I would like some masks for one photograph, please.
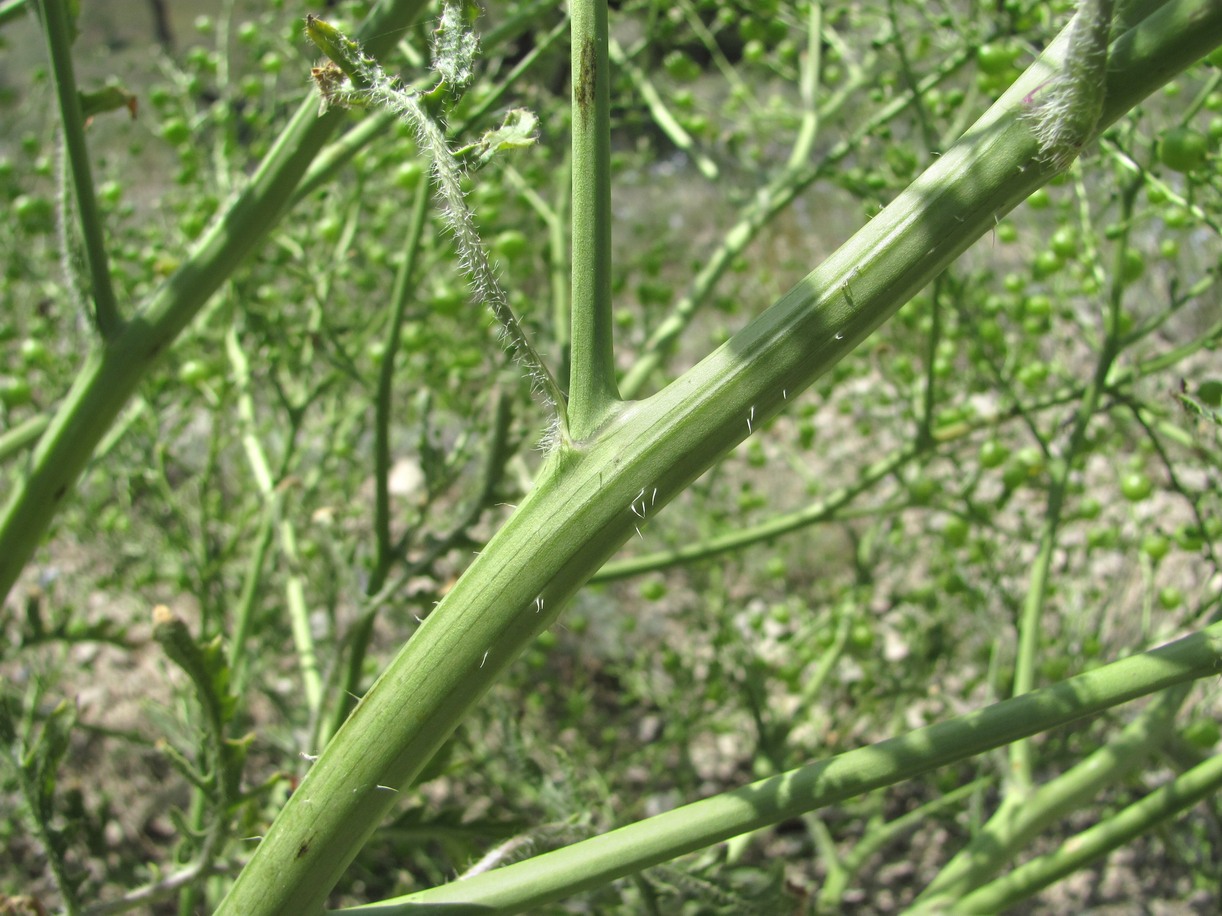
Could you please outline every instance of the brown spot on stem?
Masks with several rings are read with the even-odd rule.
[[[574,88],[574,96],[582,117],[586,119],[592,111],[594,106],[596,87],[596,59],[595,46],[592,39],[587,38],[582,45],[580,57],[580,64],[577,82]]]
[[[303,842],[297,851],[295,858],[300,859],[304,857],[308,853],[310,846],[309,842]]]

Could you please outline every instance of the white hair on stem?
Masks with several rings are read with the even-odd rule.
[[[314,75],[325,108],[331,105],[374,105],[396,112],[416,133],[418,147],[429,159],[444,221],[454,237],[460,267],[466,274],[474,297],[490,309],[498,326],[498,337],[531,379],[532,391],[547,404],[551,419],[543,445],[553,446],[564,432],[564,397],[552,374],[532,344],[513,311],[491,263],[462,189],[463,167],[449,145],[443,128],[429,111],[420,92],[406,87],[390,76],[352,40],[315,17],[307,17],[307,33],[348,79],[338,78],[331,68],[315,68]],[[445,76],[470,81],[470,63],[476,47],[473,36],[460,40],[454,36],[462,23],[459,14],[447,3],[436,40],[434,66]],[[439,95],[440,86],[428,94],[430,98]]]
[[[1059,168],[1065,168],[1078,156],[1093,133],[1103,110],[1109,38],[1114,9],[1114,0],[1080,0],[1070,27],[1069,45],[1062,71],[1047,84],[1036,90],[1029,99],[1038,94],[1029,113],[1033,132],[1039,143],[1042,157]]]

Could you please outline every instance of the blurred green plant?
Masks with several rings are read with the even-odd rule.
[[[0,579],[11,596],[3,696],[6,779],[65,910],[217,906],[230,913],[316,912],[333,891],[405,912],[431,905],[531,910],[580,892],[606,911],[658,911],[666,897],[722,912],[775,911],[802,897],[829,913],[884,882],[868,865],[902,836],[952,830],[945,857],[898,888],[919,911],[997,910],[1166,823],[1218,788],[1216,696],[1191,684],[1217,670],[1219,503],[1205,480],[1219,468],[1216,289],[1218,72],[1222,14],[1209,2],[1091,4],[1053,41],[1070,7],[1020,2],[933,11],[920,4],[755,3],[748,12],[709,0],[621,3],[611,30],[605,3],[519,3],[492,13],[477,57],[471,8],[443,7],[430,25],[419,2],[349,3],[305,28],[327,57],[311,68],[318,97],[302,99],[301,27],[284,5],[196,18],[197,39],[146,92],[79,89],[73,71],[74,7],[39,3],[63,141],[31,129],[0,153],[0,190],[11,203],[0,403],[10,494],[0,525]],[[89,611],[92,590],[193,607],[198,627],[161,608],[150,632],[194,699],[155,718],[165,740],[111,727],[105,738],[156,753],[182,780],[172,842],[151,874],[134,854],[93,874],[76,866],[103,811],[58,786],[73,735],[107,730],[42,699],[74,689],[70,653],[98,644],[137,657],[141,640]],[[87,151],[135,97],[154,122],[127,153],[167,160],[166,209],[156,216],[122,158]],[[1058,830],[1059,849],[1014,868],[1037,835]],[[814,251],[858,225],[870,221],[805,279]],[[82,570],[60,573],[71,538],[97,553]],[[534,380],[552,407],[551,435],[525,395]],[[1076,837],[1057,820],[1087,811],[1098,826]],[[403,808],[407,785],[430,781],[436,791]],[[1154,699],[1130,716],[1105,711],[1144,695]],[[645,574],[641,587],[582,586]],[[875,790],[908,780],[899,799]]]

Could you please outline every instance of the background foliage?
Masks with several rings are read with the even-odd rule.
[[[1222,76],[1204,60],[1115,127],[1062,179],[1034,195],[878,333],[655,518],[497,687],[347,874],[336,899],[362,901],[444,882],[488,853],[517,858],[1010,695],[1019,619],[1049,511],[1063,514],[1034,674],[1040,685],[1159,643],[1216,617],[1219,598],[1219,197]],[[6,605],[2,657],[4,746],[1,890],[54,902],[109,900],[206,856],[215,873],[159,907],[210,910],[271,816],[352,704],[527,490],[538,466],[542,413],[464,284],[441,219],[429,214],[396,346],[389,297],[425,174],[409,130],[385,119],[325,183],[310,189],[140,388]],[[624,388],[647,394],[678,374],[781,295],[951,143],[1065,23],[1069,3],[853,3],[823,7],[817,95],[802,80],[811,11],[806,3],[625,2],[612,12],[616,344]],[[310,84],[301,3],[232,3],[189,21],[179,13],[164,47],[104,4],[84,4],[77,55],[83,89],[116,77],[139,105],[95,115],[88,132],[120,303],[140,300],[168,276],[264,154]],[[573,906],[604,911],[776,912],[801,907],[886,912],[913,900],[997,803],[1009,764],[1000,752],[763,832],[591,893]],[[459,146],[493,123],[478,110],[513,75],[491,110],[527,106],[540,118],[539,142],[471,172],[468,198],[517,311],[548,360],[564,365],[569,46],[553,3],[493,4],[479,22],[485,50],[476,83],[449,118]],[[4,68],[0,193],[8,203],[0,329],[0,399],[6,475],[22,473],[21,430],[34,428],[68,388],[92,332],[78,307],[63,233],[57,143],[45,65]],[[1147,896],[1209,913],[1220,901],[1217,802],[1208,802],[1052,890],[1037,905],[1055,912]],[[1186,697],[1156,756],[1055,821],[1034,852],[1127,804],[1218,749],[1218,687],[1207,680]],[[1038,777],[1049,781],[1110,739],[1137,711],[1128,709],[1038,739]],[[427,21],[384,60],[410,80],[427,80]],[[32,19],[4,25],[13,61],[35,33]],[[1075,413],[1100,372],[1100,396],[1075,432]],[[377,456],[379,405],[387,405],[389,460]],[[800,161],[791,154],[813,112],[818,127]],[[368,3],[338,3],[335,21],[358,21]],[[224,732],[228,756],[209,758],[208,730]],[[188,622],[184,638],[155,605]]]

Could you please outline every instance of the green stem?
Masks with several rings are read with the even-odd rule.
[[[559,352],[558,373],[561,378],[568,378],[571,374],[571,290],[568,229],[571,210],[571,151],[564,158],[563,167],[557,170],[554,215],[548,222],[548,257],[555,349]]]
[[[615,380],[612,325],[610,159],[608,31],[606,0],[576,0],[570,5],[573,85],[572,154],[572,251],[571,344],[568,415],[570,436],[579,441],[589,437],[600,427],[619,398]]]
[[[930,302],[930,329],[925,352],[926,369],[917,424],[916,437],[918,442],[932,441],[938,388],[936,370],[938,348],[942,338],[942,313],[943,309],[941,296],[942,278],[934,280],[929,298]]]
[[[263,578],[264,567],[273,539],[278,508],[273,504],[264,507],[253,547],[250,551],[241,589],[232,617],[232,633],[229,639],[229,664],[232,671],[235,693],[242,696],[245,689],[250,657],[246,645],[252,629],[256,601]]]
[[[683,296],[668,315],[651,334],[641,354],[621,381],[620,388],[625,398],[635,398],[675,345],[727,270],[764,228],[817,180],[830,173],[835,165],[859,149],[865,137],[904,111],[912,102],[906,94],[892,102],[813,165],[809,165],[818,122],[817,112],[805,111],[799,134],[789,157],[790,165],[775,176],[742,211],[739,220],[726,234],[720,245],[711,253]],[[922,93],[940,83],[962,66],[968,57],[965,53],[949,61],[920,85]],[[823,115],[836,108],[833,104]]]
[[[122,331],[123,325],[112,285],[101,217],[96,198],[72,58],[70,30],[66,0],[44,0],[40,4],[52,67],[52,75],[60,108],[63,137],[72,178],[87,263],[91,278],[94,322],[103,341],[111,340]]]
[[[1222,623],[1150,652],[1115,662],[1055,685],[727,792],[499,870],[367,907],[382,916],[415,913],[522,912],[536,908],[682,855],[986,752],[1025,736],[1072,722],[1136,698],[1213,674],[1222,655]],[[341,912],[361,912],[367,908],[358,907]]]
[[[4,25],[20,16],[25,14],[27,5],[31,0],[3,0],[0,4],[0,26]]]
[[[1124,285],[1121,258],[1127,246],[1127,233],[1117,244],[1117,259],[1105,323],[1106,332],[1090,383],[1086,387],[1078,407],[1064,453],[1051,462],[1052,470],[1038,551],[1033,567],[1018,626],[1018,649],[1016,657],[1013,693],[1022,693],[1034,687],[1044,611],[1055,552],[1058,545],[1062,509],[1070,486],[1072,473],[1085,446],[1088,429],[1102,399],[1112,367],[1120,353],[1121,302]],[[1030,741],[1020,741],[1010,749],[1012,788],[1022,795],[1032,787],[1034,760]],[[1141,182],[1133,180],[1125,194],[1123,207],[1126,218],[1131,212]]]
[[[404,249],[391,294],[391,312],[375,400],[375,438],[374,453],[375,505],[374,520],[375,554],[374,568],[367,594],[374,594],[381,588],[393,561],[395,552],[391,534],[389,481],[391,469],[391,425],[396,358],[401,343],[402,327],[408,305],[415,291],[414,281],[420,244],[427,218],[430,192],[427,182],[422,182],[417,190],[408,226]]]
[[[982,831],[940,871],[919,898],[919,912],[942,913],[951,903],[995,877],[1040,832],[1070,811],[1078,810],[1084,801],[1095,796],[1106,787],[1117,783],[1165,745],[1176,715],[1186,696],[1190,685],[1182,684],[1164,692],[1157,698],[1113,740],[1061,775],[1027,797],[1015,796],[1006,800]]]
[[[259,427],[251,394],[249,364],[238,340],[236,327],[231,327],[226,336],[226,347],[238,392],[238,418],[242,431],[242,443],[258,490],[265,503],[267,511],[273,514],[281,551],[286,565],[285,598],[302,676],[305,700],[312,720],[317,716],[322,701],[322,680],[311,629],[295,526],[286,514],[282,488],[287,483],[282,479],[277,485],[258,435]]]
[[[980,777],[906,813],[890,821],[868,826],[861,840],[840,861],[839,880],[827,879],[819,892],[818,901],[822,908],[819,912],[838,912],[844,905],[842,898],[849,889],[849,884],[875,855],[906,833],[914,832],[928,824],[933,817],[954,808],[974,794],[990,786],[994,781],[989,777]]]
[[[827,371],[1052,174],[1022,116],[1025,98],[1047,76],[1046,61],[1030,69],[965,136],[835,254],[734,337],[656,395],[624,406],[591,442],[554,449],[530,493],[368,691],[287,802],[220,907],[221,914],[314,913],[401,793],[509,665],[559,614],[565,603],[628,537],[718,459],[785,406],[784,392],[799,392]],[[1106,125],[1222,40],[1222,5],[1204,0],[1174,0],[1117,42],[1110,60]],[[1188,678],[1179,652],[1201,652],[1202,672],[1217,662],[1208,638],[1202,636],[1116,668],[1101,682],[1097,671],[1009,701],[1003,719],[970,717],[965,740],[982,740],[982,721],[999,730],[991,739],[1003,743],[1088,713],[1081,705],[1104,682],[1115,703]],[[940,742],[964,731],[921,733],[920,744],[938,737],[937,747],[902,759],[866,752],[850,759],[854,767],[897,766],[912,773],[963,756]],[[750,792],[715,803],[741,812],[757,797]],[[664,855],[686,845],[686,825]],[[1060,37],[1044,54],[1054,59],[1066,46]],[[842,773],[864,792],[874,783]],[[1109,679],[1123,670],[1124,685]],[[772,784],[788,801],[783,782]]]
[[[811,2],[808,14],[806,52],[801,65],[799,90],[802,107],[802,117],[797,136],[787,164],[787,170],[796,170],[804,166],[810,155],[818,133],[819,120],[818,97],[819,77],[822,67],[823,16],[821,2]]]
[[[709,181],[716,181],[719,176],[719,168],[711,159],[697,148],[693,138],[671,113],[661,95],[647,74],[630,59],[618,42],[612,40],[609,45],[610,60],[629,77],[658,128],[663,132],[676,148],[688,156],[697,170]]]
[[[1027,862],[1007,875],[959,900],[946,912],[967,914],[1000,912],[1138,837],[1149,835],[1161,824],[1201,801],[1216,795],[1222,787],[1222,755],[1215,755],[1134,804],[1111,816],[1099,824],[1069,839],[1054,852]]]
[[[36,414],[0,434],[0,463],[33,445],[45,431],[50,421],[50,414]]]
[[[391,418],[393,414],[394,369],[407,305],[416,289],[413,283],[421,240],[429,211],[430,188],[427,182],[421,182],[416,194],[401,262],[397,271],[392,296],[391,315],[378,383],[375,405],[374,477],[375,485],[374,526],[375,556],[366,591],[367,597],[375,595],[383,588],[396,558],[401,552],[393,541],[391,529],[389,481],[391,468]],[[353,628],[343,682],[337,694],[337,705],[330,722],[320,730],[319,744],[326,742],[340,726],[351,710],[353,696],[359,693],[366,654],[376,620],[376,611],[361,616]]]
[[[792,532],[835,517],[838,512],[879,481],[891,475],[917,456],[931,450],[933,439],[923,447],[908,446],[865,469],[857,480],[803,509],[775,517],[757,525],[683,546],[608,563],[592,578],[591,582],[605,582],[705,560]]]

